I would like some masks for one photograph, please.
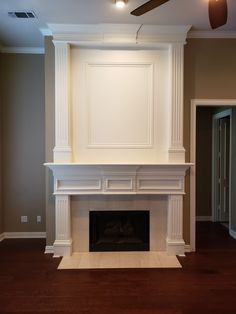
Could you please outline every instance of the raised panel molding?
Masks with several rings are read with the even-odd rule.
[[[75,179],[71,178],[72,179],[62,179],[56,180],[56,190],[58,191],[62,191],[67,192],[72,190],[77,191],[101,191],[102,189],[102,182],[101,178],[91,177],[87,176],[89,177]]]
[[[112,63],[88,63],[86,69],[86,80],[88,119],[88,143],[87,147],[95,149],[134,148],[153,148],[153,63],[118,63],[114,62]],[[124,107],[124,111],[120,109]]]
[[[115,176],[113,177],[104,177],[104,184],[105,182],[104,188],[104,192],[112,192],[116,191],[117,192],[121,192],[123,191],[124,193],[129,192],[134,192],[135,190],[134,181],[135,183],[135,177],[130,177],[130,178],[126,176],[127,177],[123,176],[119,177],[120,176]]]

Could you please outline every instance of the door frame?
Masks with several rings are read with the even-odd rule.
[[[230,132],[229,153],[229,230],[231,230],[231,165],[232,143],[232,109],[225,109],[224,111],[214,114],[212,118],[212,172],[212,221],[217,221],[216,197],[217,181],[216,169],[217,151],[218,145],[219,145],[217,137],[219,129],[218,123],[219,119],[227,117],[230,117]]]
[[[198,106],[204,107],[208,106],[217,107],[236,107],[236,99],[191,99],[190,126],[190,162],[194,164],[190,169],[190,250],[195,252],[196,248],[196,110]]]

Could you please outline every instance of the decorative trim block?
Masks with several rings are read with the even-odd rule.
[[[169,195],[168,200],[168,217],[167,222],[168,220],[167,229],[167,252],[172,255],[172,254],[177,255],[184,255],[185,249],[185,243],[183,239],[183,196],[181,195]]]
[[[107,192],[121,191],[126,192],[133,192],[134,190],[134,177],[121,177],[115,176],[117,177],[105,177],[104,182],[105,183],[104,187],[104,191]]]
[[[67,256],[71,256],[72,252],[72,241],[71,239],[69,240],[55,240],[53,247],[54,255],[54,257]]]
[[[73,190],[76,191],[81,191],[85,192],[92,191],[102,191],[102,179],[98,177],[99,178],[93,177],[89,177],[89,176],[84,178],[80,177],[76,179],[74,179],[72,178],[67,180],[67,179],[56,180],[56,189],[57,191],[66,192]]]

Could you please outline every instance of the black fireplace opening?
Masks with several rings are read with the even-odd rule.
[[[149,242],[150,224],[149,211],[145,210],[135,211],[130,211],[122,210],[120,211],[90,211],[89,216],[89,249],[91,252],[114,251],[149,251]]]

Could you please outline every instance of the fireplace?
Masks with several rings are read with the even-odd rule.
[[[90,211],[89,216],[89,250],[94,252],[105,251],[149,251],[149,211],[130,211],[126,210],[124,211]]]
[[[183,59],[185,39],[190,26],[165,26],[135,25],[61,25],[51,24],[55,49],[55,146],[53,152],[53,162],[46,164],[53,172],[54,179],[55,211],[56,226],[55,231],[55,240],[53,248],[55,256],[68,256],[74,252],[89,251],[89,211],[100,210],[115,210],[133,211],[146,209],[150,210],[150,242],[136,244],[149,237],[144,235],[136,239],[135,230],[126,243],[122,243],[128,231],[115,234],[115,239],[102,241],[101,224],[108,234],[122,225],[120,229],[137,230],[136,222],[137,216],[125,222],[120,212],[114,226],[108,229],[109,220],[102,218],[99,229],[90,233],[91,241],[90,250],[114,250],[113,243],[120,250],[135,250],[135,245],[143,250],[166,250],[169,254],[182,255],[186,249],[183,237],[183,202],[185,174],[191,164],[185,163],[185,150],[183,146]],[[108,205],[110,196],[128,196],[137,196],[135,204],[121,207],[119,201],[113,206]],[[164,207],[154,207],[149,199],[150,195],[164,196],[165,203]],[[93,197],[99,195],[107,197],[101,207],[93,203]],[[79,207],[71,213],[71,204],[76,197],[81,198]],[[166,220],[153,219],[154,216],[166,209]],[[80,227],[74,229],[77,215]],[[145,200],[138,199],[141,194]],[[85,202],[83,197],[89,197]],[[99,215],[95,220],[101,220]],[[134,221],[130,227],[129,221]]]

